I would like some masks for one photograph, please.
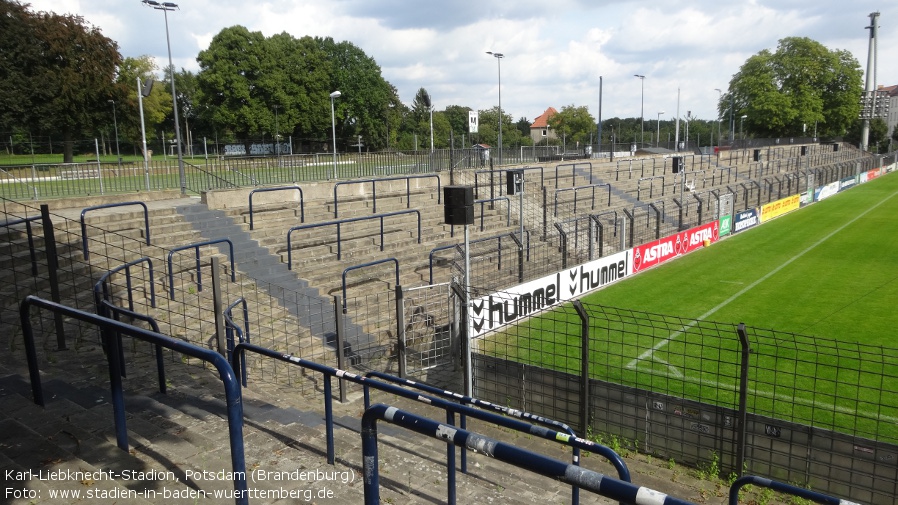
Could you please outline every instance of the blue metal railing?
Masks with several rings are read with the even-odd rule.
[[[506,205],[507,213],[506,222],[506,226],[510,226],[510,202],[508,197],[495,197],[497,198],[483,199],[474,201],[475,204],[480,204],[480,231],[484,231],[484,204],[493,202],[498,201],[505,201]]]
[[[689,502],[573,465],[462,429],[378,403],[367,409],[362,417],[363,482],[366,505],[380,504],[379,487],[379,471],[376,421],[383,420],[395,425],[445,442],[449,445],[459,446],[529,471],[555,479],[624,503],[667,505],[691,505]]]
[[[591,185],[593,178],[593,166],[591,162],[582,162],[578,163],[564,164],[557,165],[555,170],[556,188],[557,186],[557,181],[559,178],[559,169],[570,168],[572,172],[572,186],[576,186],[576,181],[577,173],[578,169],[584,169],[588,167],[589,171],[589,180]]]
[[[397,211],[388,213],[337,220],[296,226],[289,229],[287,235],[288,269],[292,269],[292,255],[291,236],[293,232],[301,230],[327,226],[337,226],[337,260],[342,259],[341,228],[343,224],[354,222],[376,219],[380,219],[380,250],[384,251],[384,218],[413,213],[417,215],[417,226],[418,236],[417,241],[421,244],[421,231],[422,227],[420,211],[412,209],[413,210]]]
[[[111,350],[107,353],[115,427],[118,447],[127,452],[128,446],[124,398],[118,356],[118,340],[114,335],[123,334],[167,348],[212,364],[218,372],[224,386],[227,409],[232,466],[234,474],[235,501],[237,505],[248,505],[248,501],[243,432],[243,406],[239,381],[225,358],[216,352],[155,332],[29,295],[20,303],[20,318],[34,402],[43,407],[44,401],[30,312],[32,306],[45,309],[75,319],[98,326]]]
[[[139,205],[143,207],[144,213],[146,244],[150,246],[150,234],[148,209],[145,203],[137,201],[132,202],[112,203],[83,208],[80,215],[80,221],[82,237],[82,243],[84,259],[88,261],[89,255],[87,233],[87,229],[85,220],[85,216],[88,212],[101,209],[135,205]]]
[[[291,190],[298,190],[300,195],[300,202],[301,218],[300,222],[304,224],[304,198],[302,188],[296,185],[292,186],[288,186],[269,188],[256,189],[251,191],[248,198],[249,200],[249,208],[250,230],[254,229],[253,195],[260,192],[267,192]]]
[[[513,241],[519,244],[519,248],[524,248],[523,243],[514,240],[514,232],[500,235],[490,237],[486,237],[469,241],[469,244],[473,244],[495,240],[498,242],[497,259],[498,264],[497,269],[501,271],[502,265],[502,237],[511,237]],[[437,247],[431,250],[429,254],[429,284],[433,284],[433,273],[434,255],[441,251],[458,248],[461,254],[463,254],[463,244],[454,244],[450,245]],[[526,241],[527,258],[529,262],[530,240],[530,230],[525,231],[527,236]]]
[[[609,458],[618,470],[623,468],[628,478],[629,474],[623,461],[611,450],[589,441],[568,434],[545,428],[469,406],[411,391],[400,386],[371,379],[356,374],[248,343],[241,343],[236,346],[232,358],[232,366],[235,370],[242,365],[243,355],[248,351],[322,373],[325,379],[324,384],[327,455],[329,464],[334,464],[334,452],[332,406],[331,377],[336,377],[363,385],[377,389],[404,398],[425,403],[446,410],[449,424],[454,424],[454,413],[481,420],[581,449],[596,452]],[[447,451],[447,462],[450,503],[454,503],[455,485],[455,451],[450,447]]]
[[[146,262],[149,275],[148,280],[150,291],[150,302],[152,307],[156,307],[154,276],[153,261],[148,257],[143,257],[126,263],[106,272],[94,285],[94,296],[95,302],[99,308],[100,300],[110,300],[111,294],[107,281],[114,274],[124,270],[126,279],[126,290],[129,310],[133,312],[134,308],[132,278],[131,268]]]
[[[735,481],[730,488],[728,505],[739,505],[739,492],[742,487],[746,485],[754,485],[771,489],[777,492],[791,495],[818,503],[829,505],[859,505],[854,502],[840,499],[817,492],[791,485],[755,476],[743,476]]]
[[[431,394],[457,402],[500,413],[500,414],[526,420],[567,434],[575,439],[579,438],[571,427],[564,423],[526,412],[510,408],[438,388],[429,385],[390,375],[382,372],[373,371],[366,374],[366,378],[374,377],[380,380],[391,382],[407,387],[421,390]],[[584,439],[577,440],[590,445],[589,451],[594,452],[606,458],[617,470],[620,479],[627,482],[631,480],[629,470],[626,464],[619,455],[609,448]],[[581,446],[574,445],[572,449],[572,461],[574,465],[579,465],[580,453]],[[364,403],[366,410],[370,405],[370,393],[367,383],[364,387]],[[578,489],[575,485],[572,490],[572,505],[579,503]],[[462,451],[461,471],[466,474],[466,452]],[[460,414],[460,427],[466,430],[466,418],[465,414]]]
[[[125,316],[132,319],[144,321],[151,326],[152,330],[156,333],[161,333],[158,323],[153,317],[120,307],[116,306],[107,300],[100,301],[101,309],[97,312],[104,317],[111,317],[118,321],[120,316]],[[168,391],[165,380],[164,359],[162,346],[158,344],[153,344],[157,368],[157,374],[160,393],[164,394]],[[121,339],[119,338],[120,361],[124,377],[124,359],[122,352]]]
[[[32,267],[32,276],[38,276],[38,269],[37,260],[33,236],[33,232],[31,222],[35,221],[39,221],[43,218],[40,216],[35,216],[11,221],[0,224],[0,226],[9,227],[24,223],[26,228],[26,233]]]
[[[432,178],[437,181],[437,204],[441,203],[440,179],[438,175],[434,174],[428,174],[426,175],[414,175],[408,176],[371,179],[337,182],[334,186],[334,217],[338,219],[338,200],[337,193],[338,187],[342,185],[363,184],[371,183],[372,195],[372,213],[376,213],[377,194],[376,189],[376,183],[398,180],[406,180],[406,190],[407,208],[410,208],[410,197],[411,193],[410,186],[412,179]]]
[[[134,301],[132,281],[131,267],[144,263],[148,265],[150,291],[151,295],[150,299],[152,307],[156,308],[155,289],[153,279],[153,264],[151,259],[147,257],[143,257],[129,262],[119,266],[105,273],[95,284],[93,289],[94,295],[94,300],[97,314],[104,317],[110,317],[110,313],[106,309],[110,307],[117,308],[111,301],[111,291],[107,282],[113,274],[117,273],[124,270],[126,279],[126,290],[128,305],[128,311],[134,314]],[[125,375],[125,362],[122,348],[120,344],[119,348],[121,368],[123,378]],[[158,326],[154,329],[158,332]],[[120,337],[118,342],[121,343]],[[161,357],[161,349],[159,352]]]
[[[169,279],[169,289],[170,299],[174,300],[175,296],[173,262],[172,260],[174,253],[189,249],[194,249],[197,275],[197,287],[198,291],[202,291],[202,284],[200,254],[199,250],[201,246],[211,245],[219,243],[228,243],[230,255],[229,253],[231,276],[231,281],[235,283],[236,279],[234,252],[234,246],[232,240],[225,238],[220,239],[215,239],[186,245],[174,248],[168,253],[167,260]]]
[[[233,349],[237,343],[250,342],[250,334],[248,304],[243,297],[240,297],[225,308],[223,312],[225,326],[227,353],[227,358],[229,362],[232,360]],[[238,305],[242,305],[244,327],[242,328],[234,322],[232,311]],[[241,369],[241,379],[245,384],[247,375],[245,361]]]
[[[611,185],[606,183],[607,184],[593,184],[568,188],[555,189],[554,194],[554,204],[553,215],[557,218],[558,198],[559,193],[569,191],[573,191],[574,193],[573,212],[576,213],[577,209],[577,191],[581,189],[592,189],[591,210],[595,210],[595,188],[600,187],[607,186],[608,192],[607,206],[611,207]]]
[[[394,286],[399,286],[400,284],[399,263],[397,259],[393,257],[366,263],[345,268],[342,273],[342,310],[345,315],[347,308],[346,302],[347,294],[347,283],[346,281],[347,273],[351,271],[389,262],[393,262],[395,265],[395,282]]]

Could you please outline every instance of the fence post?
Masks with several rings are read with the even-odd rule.
[[[48,275],[50,284],[52,301],[56,303],[61,303],[61,296],[58,275],[58,258],[55,238],[55,234],[47,203],[40,206],[40,207],[48,269]],[[65,331],[62,315],[58,312],[54,312],[54,319],[57,338],[57,346],[58,350],[66,350]]]
[[[343,312],[343,302],[340,295],[333,295],[334,305],[337,357],[337,369],[346,370],[345,358],[344,339],[345,338]],[[339,378],[339,384],[340,403],[346,403],[346,385],[344,379]]]
[[[746,331],[746,327],[744,323],[740,323],[737,328],[737,332],[740,340],[741,348],[741,357],[740,380],[737,434],[736,469],[736,474],[742,476],[744,471],[746,438],[748,374],[749,367],[750,347]]]
[[[396,307],[397,341],[397,358],[399,366],[399,378],[407,378],[406,331],[406,321],[404,305],[404,292],[400,285],[395,285]]]
[[[573,305],[579,316],[581,321],[581,355],[580,416],[581,436],[586,437],[590,426],[589,387],[590,382],[589,369],[590,342],[589,321],[589,317],[580,300],[574,300]]]
[[[217,352],[223,356],[228,357],[232,349],[228,349],[225,343],[225,338],[222,296],[220,278],[220,259],[216,256],[211,256],[211,270],[214,318],[215,328],[215,340],[217,348]]]

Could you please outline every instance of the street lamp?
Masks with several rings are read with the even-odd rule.
[[[280,166],[279,155],[279,132],[278,115],[278,111],[279,105],[275,104],[273,107],[275,115],[275,145],[276,157],[278,161],[278,166]]]
[[[186,194],[187,188],[186,177],[182,153],[178,110],[175,85],[175,69],[172,62],[171,49],[167,19],[167,12],[178,9],[178,5],[171,2],[159,2],[155,0],[142,0],[143,4],[151,7],[157,10],[163,10],[166,29],[166,37],[168,52],[169,66],[171,73],[171,89],[173,105],[177,151],[181,192],[182,196]]]
[[[502,120],[501,95],[501,60],[505,55],[502,53],[487,51],[486,54],[489,54],[495,57],[497,61],[498,75],[498,106],[499,110],[498,131],[498,153],[499,165],[502,166]]]
[[[640,144],[644,143],[644,82],[645,76],[636,74],[635,76],[641,80],[641,133]]]
[[[718,145],[722,144],[721,143],[721,119],[719,109],[717,114],[718,118]],[[722,99],[722,90],[718,88],[715,88],[715,91],[717,91],[719,96],[718,102],[718,106]]]
[[[332,124],[333,148],[333,178],[336,179],[337,177],[337,165],[336,144],[335,121],[334,103],[334,99],[341,96],[341,92],[338,90],[333,92],[329,95],[331,100]]]
[[[116,143],[116,150],[119,166],[121,163],[121,159],[119,147],[119,141],[117,125],[116,108],[114,100],[110,99],[108,103],[112,104],[112,107],[114,119],[114,124]]]
[[[748,117],[747,115],[742,115],[740,119],[740,136],[743,142],[743,148],[745,147],[744,142],[744,133],[743,129],[744,119]]]
[[[656,147],[659,147],[660,143],[660,116],[664,114],[665,112],[660,110],[657,114],[657,124],[656,143]]]

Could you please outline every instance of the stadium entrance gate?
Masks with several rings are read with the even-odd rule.
[[[400,375],[404,377],[420,375],[431,369],[452,364],[456,355],[453,336],[458,334],[451,322],[459,320],[452,315],[458,310],[459,305],[448,283],[442,283],[406,289],[402,289],[401,320],[406,322],[400,336]]]

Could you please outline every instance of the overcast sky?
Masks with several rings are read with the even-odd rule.
[[[639,117],[642,103],[646,119],[675,117],[680,89],[679,112],[703,119],[715,118],[716,88],[724,89],[746,59],[764,49],[775,50],[779,39],[796,36],[811,38],[832,49],[850,50],[865,72],[868,58],[870,13],[880,11],[876,85],[898,85],[898,2],[859,0],[714,0],[652,2],[620,0],[518,0],[514,1],[472,0],[419,1],[405,0],[295,0],[243,1],[180,0],[180,10],[167,13],[175,67],[199,71],[195,57],[221,29],[240,24],[267,37],[284,31],[298,38],[307,35],[350,41],[378,63],[385,79],[396,87],[403,102],[410,105],[418,88],[427,88],[438,111],[451,104],[483,109],[497,105],[501,70],[501,107],[516,120],[523,117],[531,121],[548,107],[585,106],[598,118],[600,81],[602,76],[602,117]],[[79,15],[118,43],[123,57],[154,56],[161,68],[167,65],[164,13],[142,5],[141,0],[31,0],[32,9]],[[504,53],[501,63],[485,51]],[[639,80],[634,74],[644,75],[644,102]]]

